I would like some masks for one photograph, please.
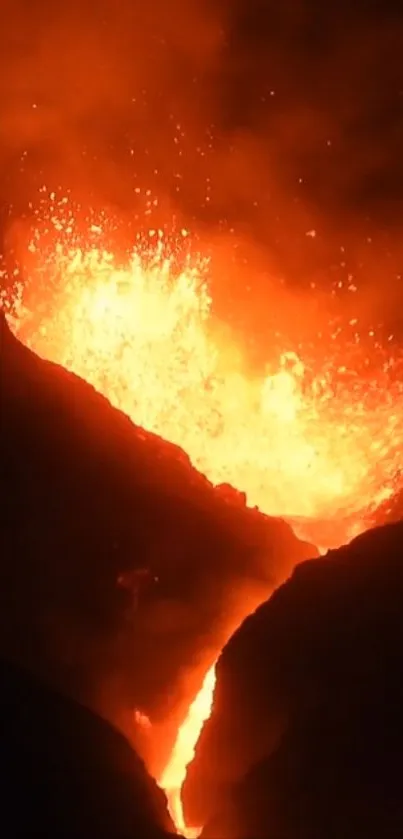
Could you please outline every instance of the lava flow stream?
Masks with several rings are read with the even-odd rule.
[[[195,839],[201,831],[202,827],[189,827],[185,822],[181,797],[181,789],[186,776],[187,768],[194,756],[196,746],[204,723],[210,716],[212,707],[216,676],[215,671],[215,664],[208,671],[199,692],[190,707],[187,716],[179,729],[173,750],[168,763],[159,781],[159,785],[163,788],[167,796],[169,811],[178,833],[190,839]]]

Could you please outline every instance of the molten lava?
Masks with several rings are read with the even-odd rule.
[[[186,776],[186,771],[195,754],[195,747],[199,738],[204,722],[208,719],[211,713],[216,678],[215,671],[215,664],[208,671],[199,692],[190,707],[187,716],[179,729],[175,744],[169,761],[159,781],[167,796],[169,811],[178,832],[189,839],[194,839],[200,834],[202,827],[188,827],[185,822],[181,797],[181,789]]]
[[[403,438],[403,385],[396,373],[396,359],[374,343],[379,363],[367,365],[366,344],[356,332],[352,346],[346,338],[342,359],[330,340],[326,358],[320,350],[316,359],[304,359],[303,347],[285,346],[281,357],[268,359],[266,369],[256,372],[247,369],[240,347],[225,341],[214,317],[208,286],[208,263],[197,254],[189,255],[187,233],[181,231],[182,246],[171,247],[161,232],[151,230],[146,240],[140,238],[131,252],[117,255],[109,247],[111,220],[93,217],[84,227],[69,199],[45,195],[47,216],[40,220],[22,255],[23,277],[4,298],[13,308],[10,324],[21,340],[41,356],[54,361],[81,376],[140,425],[183,447],[196,467],[215,484],[227,483],[245,492],[249,503],[270,514],[341,522],[336,541],[343,542],[361,530],[363,511],[392,495],[400,469]]]

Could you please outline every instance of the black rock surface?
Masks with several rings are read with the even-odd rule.
[[[225,648],[217,666],[217,683],[213,712],[202,733],[185,786],[185,807],[191,819],[206,824],[205,839],[235,839],[266,836],[272,839],[373,839],[391,839],[403,835],[403,557],[403,522],[368,531],[343,548],[297,567],[288,581],[244,623]]]
[[[68,839],[166,839],[175,831],[167,812],[165,797],[149,776],[144,766],[124,737],[107,722],[73,700],[66,698],[37,681],[31,674],[4,661],[0,661],[0,751],[1,773],[0,795],[1,809],[1,835],[10,839],[38,838],[53,839],[60,836]]]

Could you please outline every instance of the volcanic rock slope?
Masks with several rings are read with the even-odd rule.
[[[184,789],[185,807],[190,817],[207,825],[202,835],[209,839],[265,837],[272,839],[393,839],[403,836],[403,521],[366,532],[346,547],[296,567],[290,580],[248,618],[226,646],[217,666],[217,683],[212,715],[202,732]]]
[[[124,737],[108,723],[78,703],[50,689],[27,672],[9,663],[0,662],[0,748],[2,772],[0,791],[1,819],[1,835],[10,839],[90,839],[166,839],[176,831],[167,813],[165,796],[146,772],[145,768]]]
[[[316,550],[296,538],[288,525],[247,508],[242,496],[227,487],[216,489],[192,467],[185,452],[136,426],[81,379],[39,358],[16,340],[0,312],[0,343],[1,457],[4,491],[0,511],[1,584],[0,655],[22,664],[122,727],[125,712],[137,707],[157,723],[172,714],[172,737],[190,699],[188,673],[201,676],[234,627],[230,622],[244,615],[245,598],[262,601],[298,562],[314,554]],[[140,579],[149,583],[137,593]]]

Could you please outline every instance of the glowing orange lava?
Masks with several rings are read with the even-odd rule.
[[[324,520],[349,518],[349,528],[339,532],[341,542],[360,530],[362,511],[391,495],[401,464],[403,437],[403,389],[401,380],[392,379],[393,361],[385,356],[374,372],[359,375],[356,370],[357,344],[351,366],[347,343],[343,363],[332,363],[332,348],[329,344],[328,359],[318,352],[317,362],[305,362],[302,352],[286,346],[280,357],[268,359],[265,371],[251,372],[241,361],[241,347],[225,344],[212,314],[208,283],[208,264],[198,255],[182,257],[179,248],[172,249],[159,231],[151,231],[146,242],[139,240],[133,250],[118,259],[105,244],[105,220],[89,224],[83,234],[69,202],[65,198],[50,210],[25,248],[22,259],[24,279],[14,290],[14,316],[9,321],[20,338],[40,355],[61,364],[81,376],[138,423],[184,448],[195,466],[215,484],[228,483],[245,492],[249,503],[270,514]]]
[[[159,781],[160,786],[164,789],[167,796],[169,811],[178,832],[189,839],[195,839],[201,831],[202,827],[189,827],[185,822],[181,797],[181,789],[186,776],[186,770],[194,756],[196,745],[204,723],[209,717],[211,713],[216,678],[215,671],[215,664],[208,671],[199,692],[190,707],[187,716],[179,729],[173,750],[169,761]]]

